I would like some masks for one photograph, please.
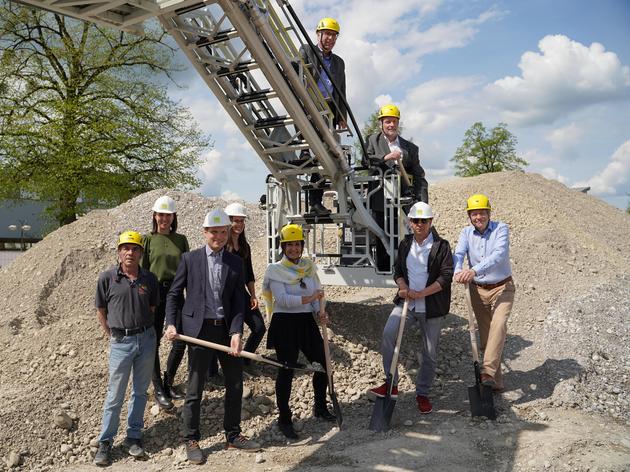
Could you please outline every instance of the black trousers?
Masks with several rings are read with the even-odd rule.
[[[186,397],[182,413],[184,440],[200,440],[200,412],[204,386],[208,370],[211,354],[216,354],[223,370],[225,381],[224,414],[223,427],[228,441],[240,434],[241,409],[243,388],[242,365],[242,358],[229,355],[224,352],[206,348],[191,343],[188,347],[189,351],[190,365]],[[225,326],[215,326],[205,319],[198,337],[204,340],[229,346],[230,338]]]
[[[301,350],[310,363],[317,362],[325,368],[326,363],[322,338],[312,313],[274,313],[269,331],[268,342],[275,349],[278,360],[282,362],[295,363],[298,359]],[[279,412],[279,422],[285,424],[292,422],[292,412],[289,405],[294,374],[294,370],[279,368],[276,380],[276,399]],[[313,376],[312,381],[316,408],[326,408],[327,374],[317,371]]]
[[[156,308],[154,316],[154,326],[156,333],[156,346],[154,367],[152,379],[155,391],[163,389],[161,374],[159,351],[160,343],[164,327],[166,300],[166,296],[170,288],[170,282],[161,282],[159,291],[160,299],[159,306]],[[186,347],[186,343],[180,340],[176,340],[172,342],[172,346],[168,356],[166,372],[170,379],[174,379],[185,352]],[[178,319],[176,328],[178,332],[181,332],[181,312],[178,312]]]

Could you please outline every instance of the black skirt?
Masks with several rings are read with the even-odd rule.
[[[311,312],[295,313],[285,313],[279,312],[273,314],[268,331],[267,338],[267,348],[277,350],[278,346],[282,350],[303,350],[312,351],[323,346],[323,340],[321,336],[320,331],[313,315]]]

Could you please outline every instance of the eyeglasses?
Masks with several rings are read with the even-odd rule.
[[[414,224],[426,224],[431,221],[431,219],[417,218],[410,218],[410,221]]]
[[[300,279],[299,284],[302,289],[306,289],[306,284],[303,279]]]

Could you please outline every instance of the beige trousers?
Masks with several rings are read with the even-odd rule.
[[[483,352],[482,372],[494,377],[497,388],[503,388],[501,369],[501,359],[507,333],[507,322],[513,305],[515,293],[515,286],[512,280],[504,285],[493,289],[485,289],[474,284],[470,284],[471,301],[479,329],[481,346],[480,347]]]

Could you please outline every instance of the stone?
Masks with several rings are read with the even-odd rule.
[[[156,416],[160,413],[160,409],[158,405],[153,405],[150,410],[150,412],[152,416]]]
[[[251,397],[252,393],[251,388],[247,386],[243,386],[243,390],[242,397],[244,399],[248,399]]]
[[[403,425],[409,427],[413,425],[413,421],[411,420],[405,420],[403,424],[405,424]]]
[[[61,412],[56,414],[54,418],[54,422],[57,427],[62,429],[69,430],[73,427],[73,422],[70,416],[65,412]]]
[[[19,466],[21,461],[21,457],[17,452],[13,451],[11,451],[8,456],[5,460],[5,463],[8,468],[13,468]]]
[[[262,453],[257,453],[255,457],[255,463],[258,464],[265,462],[265,459]]]

